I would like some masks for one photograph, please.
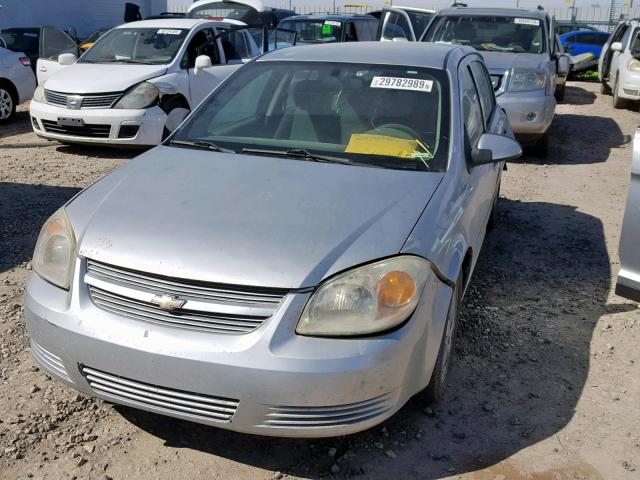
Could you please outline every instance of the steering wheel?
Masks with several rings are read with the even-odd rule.
[[[508,48],[518,47],[524,52],[528,51],[527,50],[527,47],[522,43],[516,42],[512,42],[507,45]]]
[[[389,124],[384,124],[376,127],[375,130],[396,130],[404,133],[408,135],[413,139],[419,140],[420,136],[416,131],[406,125],[393,123],[387,123]]]

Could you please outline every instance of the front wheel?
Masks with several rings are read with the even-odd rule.
[[[619,95],[619,91],[618,80],[616,77],[615,87],[614,85],[613,92],[613,97],[612,104],[615,109],[621,109],[626,107],[627,103],[626,99],[620,98]]]
[[[604,83],[604,80],[600,85],[600,93],[604,95],[611,95],[612,92],[611,89],[608,84]]]
[[[566,90],[566,85],[564,84],[560,86],[556,86],[555,95],[557,102],[560,102],[564,101]]]
[[[15,116],[16,110],[16,104],[17,102],[12,93],[9,86],[4,82],[0,82],[0,124],[6,124],[13,120]]]
[[[463,283],[463,274],[461,272],[455,286],[449,308],[439,351],[430,382],[421,395],[428,404],[436,403],[442,399],[446,390],[451,361],[453,354],[453,347],[457,331],[459,309],[462,297]]]
[[[162,140],[165,140],[180,124],[190,113],[190,109],[185,104],[185,102],[177,98],[172,98],[161,106],[167,117],[163,131]]]

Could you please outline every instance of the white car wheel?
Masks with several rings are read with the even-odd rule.
[[[173,132],[186,117],[190,113],[189,109],[182,107],[176,107],[167,113],[167,119],[165,123],[165,128],[169,133]]]
[[[15,103],[10,91],[3,86],[0,85],[0,123],[6,123],[11,120],[15,113]]]

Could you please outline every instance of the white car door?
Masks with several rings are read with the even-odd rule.
[[[625,53],[627,50],[628,45],[630,40],[632,29],[630,25],[625,25],[624,33],[622,34],[622,38],[619,40],[622,44],[623,50],[614,52],[613,51],[610,63],[610,72],[609,83],[612,88],[615,84],[620,67],[624,68]]]
[[[60,54],[67,53],[74,54],[77,58],[79,54],[79,48],[75,40],[63,31],[51,26],[45,26],[41,28],[39,42],[39,57],[37,63],[36,72],[38,84],[42,84],[51,76],[66,67],[66,65],[62,65],[57,61]]]

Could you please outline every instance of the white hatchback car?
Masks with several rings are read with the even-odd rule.
[[[599,60],[598,72],[602,93],[613,95],[613,108],[624,108],[630,100],[640,100],[640,20],[630,20],[619,23],[603,47]]]
[[[74,55],[67,52],[60,55],[57,64],[51,60],[38,60],[39,84],[30,109],[34,131],[40,136],[66,143],[100,143],[113,145],[136,146],[156,145],[179,125],[192,109],[226,78],[246,61],[262,52],[264,45],[258,45],[255,29],[235,20],[212,21],[200,19],[179,19],[173,18],[128,23],[115,28],[105,35],[77,61]],[[41,76],[43,71],[52,72],[57,69],[48,79]]]
[[[35,77],[31,68],[31,60],[23,53],[17,53],[4,48],[0,47],[0,124],[5,124],[10,122],[14,118],[17,105],[32,98],[36,86]]]

